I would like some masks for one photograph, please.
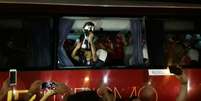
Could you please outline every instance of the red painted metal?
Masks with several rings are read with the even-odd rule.
[[[51,81],[59,82],[63,82],[70,86],[73,90],[77,90],[78,91],[79,89],[85,87],[83,88],[97,89],[99,85],[103,80],[103,79],[106,75],[108,78],[108,85],[112,90],[116,92],[117,96],[121,96],[123,98],[127,98],[131,95],[134,94],[132,95],[138,94],[143,87],[144,83],[150,78],[152,79],[152,84],[155,90],[156,90],[156,94],[158,97],[158,101],[175,101],[176,95],[178,94],[179,90],[179,81],[173,76],[148,76],[148,74],[147,70],[143,69],[123,69],[101,70],[88,70],[85,69],[81,70],[65,70],[43,71],[30,71],[18,72],[18,84],[16,89],[20,90],[27,89],[28,89],[32,82],[36,80]],[[188,97],[188,101],[201,101],[201,69],[187,69],[185,71],[188,77],[189,83]],[[1,77],[0,78],[0,83],[8,77],[8,72],[0,72]],[[54,98],[51,99],[53,100],[60,101],[62,96],[60,95],[59,95]],[[1,87],[2,83],[0,85]]]

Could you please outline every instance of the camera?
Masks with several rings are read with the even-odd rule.
[[[81,35],[82,41],[82,43],[81,48],[86,49],[90,49],[90,46],[88,38],[90,32],[94,32],[95,28],[95,27],[94,23],[90,22],[86,22],[83,27],[83,35]]]
[[[54,82],[49,81],[47,82],[43,82],[41,86],[41,89],[55,89],[56,87],[56,83]]]

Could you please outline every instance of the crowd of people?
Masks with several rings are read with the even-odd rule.
[[[55,89],[50,89],[42,96],[37,96],[38,101],[48,101],[49,97],[50,99],[52,95],[62,94],[65,95],[63,99],[63,101],[121,101],[121,99],[117,99],[114,95],[114,94],[109,88],[108,89],[106,84],[100,84],[100,85],[96,91],[94,90],[85,90],[74,93],[69,86],[65,85],[64,83],[56,82],[56,84]],[[187,77],[184,71],[183,71],[181,75],[176,75],[176,78],[179,80],[180,84],[180,90],[175,101],[186,101],[187,99],[187,84],[188,82]],[[149,93],[153,92],[149,89],[153,86],[149,83],[145,83],[144,89],[147,89],[141,92],[142,94],[138,96],[131,96],[133,97],[129,98],[129,101],[150,101],[154,100],[151,98],[153,98],[152,94]],[[33,82],[30,87],[27,94],[24,96],[24,100],[22,101],[34,101],[33,97],[32,99],[31,97],[35,94],[40,94],[41,88],[43,81],[39,80],[37,80]],[[4,100],[3,99],[7,94],[8,90],[12,89],[11,88],[9,85],[9,80],[5,80],[3,83],[3,84],[0,91],[0,101]]]
[[[165,55],[166,53],[166,64],[171,65],[179,64],[182,65],[195,66],[199,66],[200,64],[201,58],[200,60],[201,43],[201,38],[200,34],[169,34],[168,36],[167,34],[166,48]]]
[[[97,49],[103,49],[107,51],[108,55],[107,60],[105,64],[109,66],[115,66],[113,65],[120,66],[128,65],[130,64],[126,61],[130,61],[128,60],[131,59],[132,56],[130,55],[134,52],[132,52],[132,48],[130,48],[129,52],[128,49],[126,47],[130,45],[128,44],[132,44],[132,38],[131,34],[130,37],[126,39],[125,36],[125,34],[120,32],[117,32],[114,34],[105,32],[105,35],[104,33],[100,33],[104,35],[99,35],[97,40],[95,44]]]

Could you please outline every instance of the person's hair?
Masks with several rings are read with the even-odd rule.
[[[71,95],[67,98],[67,101],[102,101],[100,97],[99,97],[95,91],[82,91],[75,94]]]
[[[95,26],[93,22],[86,22],[83,27],[85,33],[88,32],[93,32],[95,28]]]
[[[92,22],[86,22],[83,27],[84,29],[84,27],[89,25],[90,26],[94,26],[96,25]]]

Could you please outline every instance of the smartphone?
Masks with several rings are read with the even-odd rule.
[[[43,82],[41,86],[41,89],[55,89],[56,85],[56,83],[54,82],[49,81],[47,82]]]
[[[182,71],[181,68],[175,67],[170,67],[169,70],[170,68],[170,73],[172,73],[176,75],[182,75]]]
[[[9,85],[11,86],[15,86],[17,83],[17,70],[15,69],[10,69],[9,72]]]

